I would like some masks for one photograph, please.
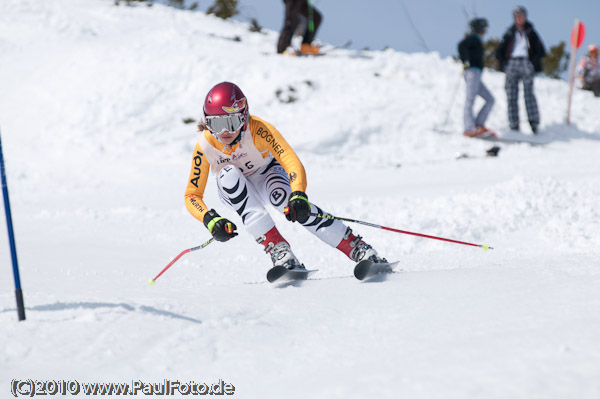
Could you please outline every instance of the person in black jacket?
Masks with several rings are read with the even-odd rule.
[[[466,99],[464,107],[464,135],[470,137],[480,136],[486,134],[489,130],[484,125],[494,103],[494,98],[481,80],[482,71],[484,66],[484,48],[482,42],[482,38],[486,31],[488,26],[488,21],[484,18],[475,18],[470,23],[471,33],[458,44],[459,56],[465,67],[464,77],[467,85],[466,95]],[[485,103],[478,113],[476,117],[473,116],[473,105],[475,100],[478,95],[484,99]]]
[[[311,45],[322,20],[322,15],[312,5],[311,0],[283,0],[285,4],[285,16],[284,25],[280,34],[277,46],[277,52],[280,54],[285,52],[291,43],[293,35],[297,28],[300,21],[300,16],[306,17],[307,22],[300,50],[300,54],[305,55],[315,55],[319,53],[318,47]]]
[[[519,80],[523,81],[525,101],[529,121],[533,134],[537,133],[540,118],[533,86],[535,72],[542,72],[541,60],[546,54],[543,44],[532,23],[527,20],[527,11],[523,6],[518,6],[513,10],[513,14],[515,23],[505,33],[497,49],[496,54],[500,69],[506,73],[505,89],[507,93],[509,126],[513,130],[519,130],[518,98]]]

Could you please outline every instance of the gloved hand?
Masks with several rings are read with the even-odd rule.
[[[287,220],[294,222],[298,221],[301,224],[307,221],[310,216],[311,207],[306,194],[301,191],[296,191],[291,193],[290,198],[288,202],[288,206],[284,210]]]
[[[207,228],[214,238],[218,241],[224,242],[238,235],[236,231],[236,225],[227,219],[219,216],[215,210],[212,209],[206,213],[204,217],[204,223]]]

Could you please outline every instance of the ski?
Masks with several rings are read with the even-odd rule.
[[[481,139],[489,141],[510,144],[515,144],[524,143],[536,146],[537,145],[544,145],[548,143],[543,141],[538,141],[530,139],[525,136],[522,138],[514,138],[502,136],[497,137],[481,137]]]
[[[494,131],[486,128],[486,130],[473,132],[464,132],[463,135],[468,138],[482,138],[480,139],[497,138],[498,134]]]
[[[368,260],[363,260],[356,265],[354,269],[354,275],[357,279],[362,281],[367,280],[376,276],[379,275],[392,273],[394,268],[398,262],[391,262],[376,263],[372,261]]]
[[[515,132],[506,132],[501,135],[497,133],[492,131],[488,131],[483,134],[476,136],[471,137],[493,142],[512,144],[517,143],[526,143],[532,145],[543,145],[548,144],[548,140],[535,136],[531,136],[525,135],[521,133]]]
[[[322,46],[321,49],[322,49],[324,53],[326,53],[333,50],[346,49],[350,47],[352,43],[352,40],[348,40],[342,44],[330,47],[331,46]]]
[[[233,36],[229,36],[217,35],[213,33],[210,33],[209,36],[215,38],[220,39],[237,42],[241,42],[242,40],[241,36],[237,35]]]
[[[319,270],[308,270],[300,268],[292,269],[288,269],[283,266],[275,266],[268,271],[267,276],[267,280],[271,283],[278,283],[299,280],[305,280],[311,275]]]
[[[374,58],[363,50],[350,50],[349,48],[353,42],[349,40],[341,45],[333,46],[323,46],[319,48],[319,53],[315,54],[303,54],[298,50],[294,50],[288,53],[283,53],[283,55],[291,56],[301,58],[320,57],[324,56],[335,57],[354,58],[370,59]],[[269,52],[262,52],[263,55],[282,55],[282,54],[273,53]],[[348,50],[348,52],[339,52],[336,50]],[[235,40],[235,38],[228,40]]]

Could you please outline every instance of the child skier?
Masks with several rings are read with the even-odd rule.
[[[370,245],[363,241],[361,236],[356,236],[341,221],[314,217],[311,212],[325,214],[320,208],[310,202],[306,193],[307,180],[304,168],[296,154],[277,129],[270,124],[249,113],[247,99],[239,87],[231,82],[222,82],[213,87],[207,94],[203,107],[204,119],[199,125],[198,141],[194,150],[190,176],[185,193],[185,205],[192,215],[204,224],[217,241],[227,241],[237,235],[235,224],[208,207],[202,200],[210,168],[216,175],[219,195],[224,204],[238,213],[246,229],[271,257],[273,266],[283,266],[289,269],[305,269],[292,252],[289,244],[280,234],[265,207],[269,203],[279,212],[286,210],[286,220],[297,222],[330,246],[337,248],[355,262],[368,259],[378,263],[385,262]]]

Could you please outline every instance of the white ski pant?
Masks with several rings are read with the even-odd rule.
[[[479,126],[484,126],[488,116],[495,101],[492,95],[483,83],[481,79],[482,71],[476,68],[470,68],[465,71],[464,75],[466,83],[466,99],[464,109],[464,125],[465,131],[474,131]],[[482,97],[485,101],[484,105],[475,118],[473,114],[473,107],[475,100],[478,95]]]
[[[284,169],[276,160],[272,161],[250,176],[244,176],[242,172],[233,166],[226,166],[217,174],[217,182],[220,198],[228,206],[239,214],[246,229],[257,240],[274,227],[275,224],[265,207],[269,204],[279,212],[283,213],[283,209],[287,206],[291,191],[288,176]],[[341,221],[314,217],[311,216],[303,225],[306,229],[331,246],[336,248],[341,241],[346,231],[346,227]],[[325,214],[320,208],[311,203],[311,212]]]

